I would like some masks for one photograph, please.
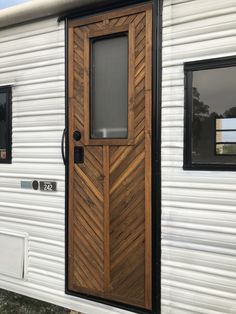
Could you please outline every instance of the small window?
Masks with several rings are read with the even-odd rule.
[[[128,37],[126,33],[118,36],[110,36],[94,39],[91,42],[91,126],[91,138],[103,139],[108,138],[128,138]]]
[[[12,134],[11,125],[11,88],[9,87],[0,87],[0,163],[11,163],[11,132]]]
[[[184,169],[208,170],[213,169],[223,170],[236,168],[236,59],[223,58],[198,62],[185,63],[185,137],[184,160]]]

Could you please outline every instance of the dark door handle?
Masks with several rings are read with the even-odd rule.
[[[79,141],[81,138],[81,134],[77,129],[75,132],[74,130],[73,137],[75,141]]]
[[[80,164],[84,163],[84,148],[81,146],[75,146],[74,149],[74,163],[76,164]]]
[[[66,131],[66,127],[63,131],[61,142],[61,153],[64,165],[66,165],[66,161],[65,150],[65,141]]]

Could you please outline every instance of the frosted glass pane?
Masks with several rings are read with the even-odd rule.
[[[92,52],[91,59],[91,65],[92,69],[91,76],[91,138],[127,138],[128,134],[128,37],[124,35],[117,37],[110,37],[93,40],[91,43]]]

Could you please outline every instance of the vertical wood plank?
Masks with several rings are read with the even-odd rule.
[[[74,28],[69,25],[68,32],[68,95],[70,100],[73,96],[74,90],[74,72],[73,74],[74,64],[73,60],[74,58],[74,52],[73,54],[74,48]],[[70,103],[69,101],[69,105],[70,107]]]
[[[134,82],[135,62],[135,28],[133,22],[129,27],[129,35],[128,33],[129,39],[129,52],[128,81],[128,144],[133,144],[134,140],[134,92],[135,94],[134,87]]]
[[[90,77],[89,73],[90,69],[90,46],[89,37],[87,32],[84,32],[84,145],[88,145],[90,137],[90,114],[89,91],[89,85],[90,87],[89,81]]]
[[[104,146],[103,147],[103,159],[104,181],[104,292],[109,295],[110,285],[110,209],[109,202],[110,184],[109,180],[110,172],[109,148],[109,146],[108,145]]]
[[[152,107],[151,109],[152,101],[152,11],[147,9],[146,14],[146,48],[145,46],[146,53],[145,94],[145,302],[146,308],[151,309],[152,307],[152,206],[151,208],[152,202],[151,196],[152,194],[152,179],[151,175],[152,173],[151,169],[152,161],[152,153],[151,149],[152,145],[151,141],[152,137]]]
[[[74,125],[74,109],[73,105],[74,83],[74,71],[73,73],[74,65],[74,31],[73,27],[69,27],[68,34],[68,39],[69,43],[68,50],[68,57],[69,55],[68,62],[69,62],[68,67],[68,79],[69,83],[68,86],[69,106],[68,110],[69,114],[69,131],[68,129],[69,135],[69,162],[69,184],[68,191],[69,195],[68,204],[68,225],[73,227],[74,216],[73,218],[74,210],[73,211],[74,203],[74,174],[73,149],[73,141],[71,135],[73,131]],[[74,231],[72,227],[68,227],[69,232],[68,237],[69,238],[68,249],[68,257],[70,261],[69,265],[68,284],[69,289],[73,289],[73,283],[74,265],[73,261],[74,251]]]

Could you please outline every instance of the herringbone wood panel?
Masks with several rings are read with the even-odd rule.
[[[131,147],[117,147],[111,152],[110,175],[110,215],[111,219],[110,223],[111,271],[111,285],[113,294],[121,299],[125,296],[129,303],[134,303],[143,307],[145,303],[145,159],[145,81],[145,55],[143,51],[145,47],[145,15],[136,15],[134,20],[135,30],[135,60],[139,57],[139,60],[135,66],[134,120],[134,134],[135,144]]]
[[[143,9],[138,12],[131,14],[129,10],[123,15],[99,18],[93,22],[84,23],[78,27],[72,27],[73,35],[69,38],[72,42],[70,56],[73,56],[70,74],[72,89],[69,109],[71,122],[70,135],[71,139],[73,130],[79,130],[82,135],[79,145],[84,145],[84,164],[70,166],[70,172],[69,241],[69,288],[74,291],[91,294],[115,301],[151,309],[151,283],[149,279],[151,253],[149,249],[151,238],[147,235],[151,234],[151,226],[148,219],[150,215],[151,206],[148,202],[151,192],[147,187],[151,176],[150,170],[147,166],[151,156],[149,121],[151,117],[151,102],[147,95],[151,92],[147,83],[151,74],[150,68],[146,67],[151,56],[147,54],[147,43],[151,41],[148,34],[147,29],[151,24],[147,17],[148,9]],[[105,144],[89,145],[86,141],[86,117],[88,109],[85,105],[90,92],[85,88],[89,75],[87,65],[87,52],[86,41],[90,33],[96,34],[105,31],[117,32],[126,27],[134,31],[128,35],[133,37],[133,51],[129,51],[132,56],[132,60],[129,64],[130,73],[133,73],[133,80],[130,88],[132,107],[133,120],[132,127],[133,141],[131,145]],[[70,152],[73,152],[73,147],[79,144],[70,140]]]

